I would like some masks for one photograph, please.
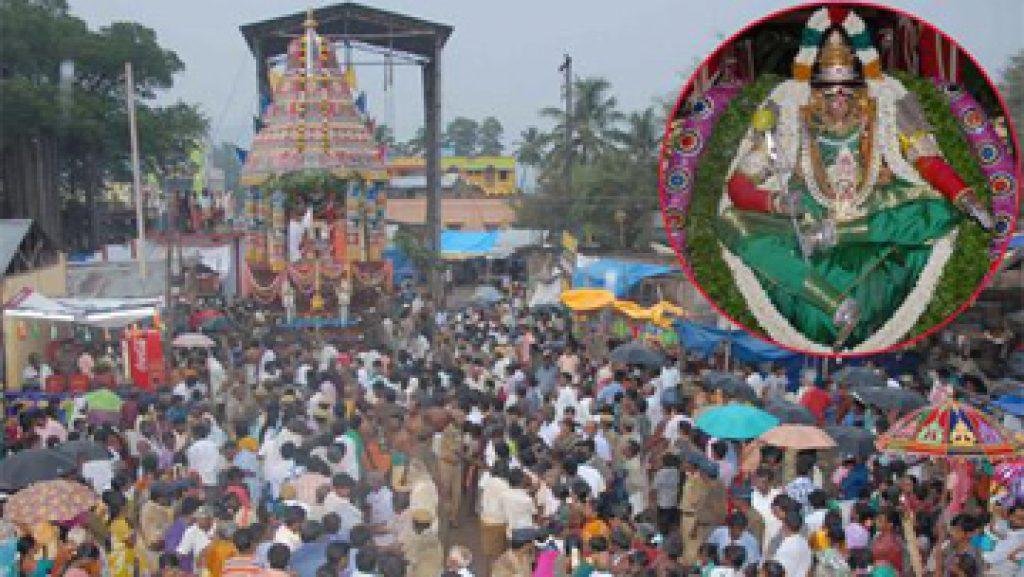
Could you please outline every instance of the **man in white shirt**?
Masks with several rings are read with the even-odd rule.
[[[302,544],[300,529],[305,517],[305,514],[302,508],[297,506],[292,506],[287,509],[284,516],[284,521],[276,530],[273,537],[273,542],[282,544],[286,546],[293,552]]]
[[[339,355],[338,349],[331,343],[325,342],[320,352],[318,366],[319,372],[325,372],[331,369],[336,360]]]
[[[994,547],[991,551],[983,552],[982,557],[988,569],[985,575],[1000,577],[1018,577],[1024,567],[1024,505],[1019,504],[1009,508],[1006,515],[1009,526],[1005,534],[999,535]]]
[[[197,574],[202,565],[203,554],[212,541],[214,533],[214,525],[211,511],[205,507],[200,507],[191,515],[192,521],[183,534],[175,552],[181,557],[187,558],[190,562],[185,566],[190,567],[194,565]]]
[[[606,490],[607,484],[603,476],[596,468],[589,464],[585,463],[578,465],[576,471],[576,475],[587,483],[591,491],[591,497],[598,498]]]
[[[504,494],[509,489],[509,485],[502,476],[508,473],[507,468],[499,464],[483,474],[479,482],[480,491],[479,504],[479,516],[481,524],[481,543],[484,554],[490,557],[498,556],[504,550],[504,542],[506,522],[504,503]]]
[[[200,424],[193,427],[193,438],[196,439],[187,450],[188,467],[198,474],[206,487],[216,486],[218,481],[218,474],[223,466],[223,458],[220,452],[220,448],[210,437],[208,425]]]
[[[797,510],[787,510],[784,515],[783,524],[783,538],[773,556],[774,560],[779,562],[785,568],[787,577],[807,577],[810,573],[813,561],[813,554],[805,537],[801,534],[802,520],[801,513]]]
[[[506,536],[510,536],[515,529],[528,529],[535,526],[534,517],[537,511],[535,502],[525,487],[525,477],[523,471],[519,469],[514,469],[509,472],[509,487],[502,496],[502,506],[506,523]]]
[[[780,488],[772,486],[773,472],[768,469],[759,469],[753,476],[753,487],[751,493],[751,507],[760,515],[764,522],[764,528],[761,546],[762,551],[766,553],[769,545],[781,530],[782,526],[781,522],[774,514],[772,510],[772,503],[778,495],[782,492]]]
[[[332,479],[332,486],[330,491],[325,497],[321,506],[321,511],[325,514],[333,513],[338,515],[340,522],[338,536],[347,539],[352,528],[363,523],[363,514],[361,510],[350,502],[350,493],[356,482],[347,474],[336,474]]]
[[[267,347],[263,349],[258,366],[258,379],[261,384],[270,379],[270,369],[269,364],[276,361],[276,354],[272,348]]]

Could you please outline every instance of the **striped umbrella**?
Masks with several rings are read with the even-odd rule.
[[[928,406],[913,412],[898,421],[885,433],[879,436],[877,445],[880,450],[893,453],[933,457],[958,458],[986,458],[990,460],[1003,460],[1024,455],[1024,438],[1001,427],[994,418],[967,404],[953,400],[937,406]]]

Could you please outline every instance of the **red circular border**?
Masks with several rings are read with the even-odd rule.
[[[921,23],[957,47],[978,71],[994,94],[1005,116],[1009,118],[1007,104],[985,69],[980,65],[975,57],[953,38],[934,25],[920,17],[903,9],[868,1],[849,2],[840,0],[832,1],[826,0],[795,5],[774,11],[750,23],[731,35],[703,60],[684,85],[666,123],[660,148],[658,167],[659,202],[666,235],[670,232],[668,217],[665,211],[666,201],[665,173],[667,148],[673,120],[677,118],[679,110],[693,89],[694,83],[702,68],[746,33],[781,16],[804,10],[811,10],[830,5],[849,7],[853,9],[864,7],[895,13]],[[1023,175],[1020,142],[1013,123],[1008,121],[1006,125],[1016,160],[1016,176],[1018,185],[1015,204],[1018,208],[1012,214],[1008,235],[997,257],[993,259],[988,271],[972,294],[952,313],[940,322],[918,335],[885,348],[872,351],[835,353],[826,353],[801,349],[775,341],[750,329],[723,311],[697,281],[690,267],[686,266],[680,247],[669,238],[669,243],[689,281],[718,314],[749,334],[769,344],[800,354],[822,358],[862,358],[894,352],[911,346],[942,330],[958,317],[977,300],[978,295],[990,284],[1007,250],[1017,227]]]

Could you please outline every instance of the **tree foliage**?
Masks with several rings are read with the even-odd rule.
[[[475,154],[478,145],[479,137],[479,124],[474,120],[464,117],[459,116],[452,119],[448,124],[445,130],[442,140],[443,146],[451,151],[451,153],[457,156],[469,156]]]
[[[566,117],[564,108],[548,107],[541,110],[541,115],[554,121],[551,130],[546,132],[533,126],[522,132],[518,143],[517,158],[522,163],[539,168],[538,193],[525,197],[519,208],[519,223],[526,227],[573,231],[582,240],[611,248],[640,248],[650,241],[650,217],[658,208],[657,181],[657,151],[664,123],[660,107],[649,107],[625,114],[619,109],[609,81],[591,77],[577,80],[574,85],[572,132],[572,189],[565,190],[564,169],[567,156]]]
[[[498,119],[492,116],[488,116],[481,121],[478,129],[477,146],[476,153],[480,155],[491,156],[502,155],[504,148],[502,140],[504,128]]]
[[[0,52],[3,56],[0,73],[0,103],[4,127],[0,134],[0,148],[5,158],[16,156],[16,151],[31,142],[46,142],[55,149],[57,163],[52,167],[66,203],[81,198],[94,198],[106,179],[123,179],[129,170],[129,132],[124,90],[124,62],[133,63],[141,161],[145,170],[161,172],[182,161],[206,133],[207,121],[194,106],[182,103],[159,107],[152,103],[157,94],[173,85],[174,77],[185,66],[174,52],[159,46],[154,30],[133,22],[117,22],[93,31],[80,19],[70,14],[65,0],[0,0]]]

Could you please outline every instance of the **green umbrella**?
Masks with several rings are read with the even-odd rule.
[[[116,393],[106,389],[100,389],[87,393],[84,397],[90,410],[95,410],[113,412],[120,411],[123,401]]]
[[[765,432],[778,426],[780,422],[778,418],[754,406],[741,404],[729,404],[709,408],[700,413],[696,420],[696,426],[709,435],[721,439],[730,439],[743,440],[756,438]]]

